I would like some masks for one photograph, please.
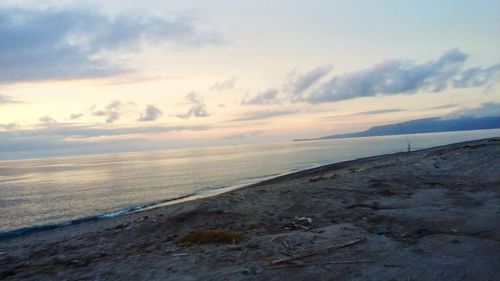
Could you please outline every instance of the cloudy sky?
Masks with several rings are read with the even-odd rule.
[[[0,152],[4,155],[21,152],[23,157],[206,145],[271,142],[361,130],[376,125],[427,117],[500,114],[500,1],[386,1],[245,1],[241,0],[171,1],[155,0],[61,1],[3,0],[0,4]]]

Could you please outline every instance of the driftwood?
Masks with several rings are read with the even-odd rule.
[[[288,252],[290,252],[290,248],[288,244],[284,239],[280,237],[280,240],[287,251]]]
[[[330,265],[349,264],[370,263],[375,262],[370,260],[363,261],[365,260],[362,260],[358,261],[338,261],[328,262],[312,263],[296,264],[280,265],[274,266],[270,266],[267,268],[274,269],[288,268],[299,267],[318,266],[326,265]]]
[[[186,256],[191,254],[189,253],[176,253],[172,254],[172,256]]]
[[[344,243],[331,246],[317,250],[307,252],[295,255],[291,257],[277,260],[271,262],[270,265],[276,265],[296,260],[315,255],[322,254],[326,252],[335,250],[351,246],[366,240],[366,238],[361,238]]]
[[[351,192],[355,192],[368,195],[373,195],[373,193],[371,192],[362,191],[357,189],[347,188],[343,188],[329,187],[325,187],[321,189],[330,190],[347,191]]]

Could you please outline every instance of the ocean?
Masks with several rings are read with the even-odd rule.
[[[35,230],[40,230],[123,214],[168,203],[172,200],[182,198],[186,199],[205,196],[225,190],[243,186],[288,173],[327,164],[369,156],[406,151],[408,140],[413,150],[470,140],[500,136],[500,129],[390,136],[282,143],[226,146],[125,153],[71,157],[5,161],[0,161],[0,238],[16,235]]]

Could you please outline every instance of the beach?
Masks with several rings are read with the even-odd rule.
[[[0,240],[0,279],[11,280],[377,280],[498,280],[500,276],[500,176],[500,138],[491,138],[416,151],[377,156],[332,164],[290,174],[211,197],[191,200],[107,219],[58,228]]]

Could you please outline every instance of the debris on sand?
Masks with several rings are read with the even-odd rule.
[[[349,170],[353,173],[358,173],[363,172],[366,170],[362,168],[352,168]]]
[[[207,229],[205,230],[196,230],[178,239],[176,242],[181,245],[203,244],[234,244],[238,243],[242,241],[244,237],[241,233],[237,233],[229,230],[219,229],[215,229],[211,230]]]
[[[296,260],[305,258],[311,256],[321,254],[335,250],[348,247],[357,244],[366,240],[366,238],[359,238],[361,239],[357,239],[344,243],[331,246],[321,249],[313,251],[306,252],[287,258],[272,261],[270,265],[272,266],[285,263]]]
[[[281,269],[285,268],[302,267],[316,266],[333,265],[357,264],[368,263],[372,263],[375,261],[369,260],[355,260],[351,261],[338,261],[324,262],[312,263],[292,264],[288,264],[273,266],[268,267],[266,268],[273,269]],[[397,265],[400,266],[402,265]]]
[[[295,219],[284,225],[282,228],[288,230],[296,230],[298,229],[309,230],[312,226],[313,219],[309,217],[295,217]]]
[[[380,192],[381,195],[386,196],[393,196],[398,194],[396,193],[391,190],[386,188],[387,189],[382,189]]]
[[[326,179],[322,176],[315,176],[317,177],[313,177],[308,180],[311,182],[316,182]]]

